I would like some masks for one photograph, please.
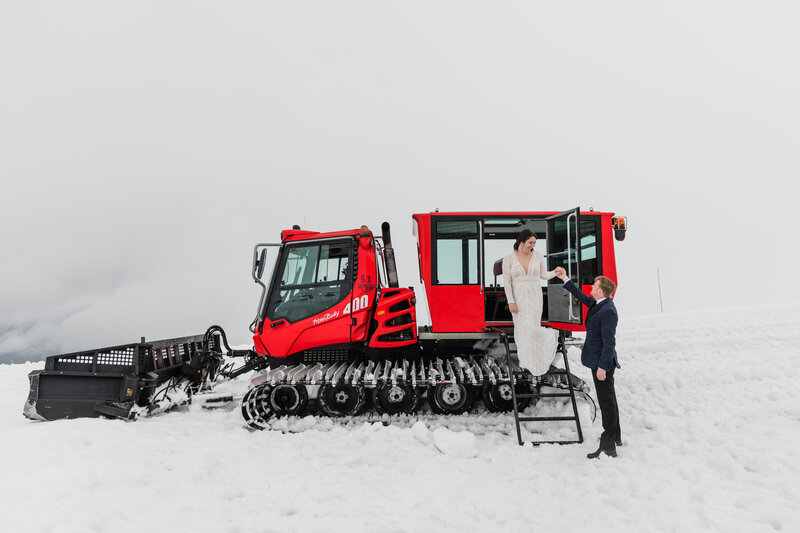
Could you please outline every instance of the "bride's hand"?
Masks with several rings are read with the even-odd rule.
[[[513,313],[515,314],[518,313],[518,309],[515,303],[509,303],[509,310]]]

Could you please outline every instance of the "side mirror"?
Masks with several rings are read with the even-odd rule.
[[[266,263],[266,254],[267,250],[266,248],[262,248],[260,253],[254,263],[253,269],[256,274],[257,280],[262,278]]]

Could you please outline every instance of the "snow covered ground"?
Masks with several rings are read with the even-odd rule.
[[[197,407],[132,422],[86,419],[42,423],[26,420],[21,413],[28,390],[27,373],[43,364],[0,365],[0,523],[3,531],[79,532],[176,531],[216,532],[345,531],[726,531],[800,531],[800,306],[781,306],[729,309],[622,319],[617,337],[622,369],[616,374],[624,444],[617,459],[586,460],[585,453],[595,450],[601,421],[589,422],[587,404],[581,406],[586,441],[583,445],[518,447],[508,416],[460,417],[441,423],[432,420],[342,425],[312,417],[278,423],[293,432],[244,430],[238,409],[206,411]],[[569,353],[574,373],[590,381],[575,349]]]

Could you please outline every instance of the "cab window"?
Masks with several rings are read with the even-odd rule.
[[[581,263],[580,267],[581,275],[581,280],[583,284],[593,284],[595,279],[598,275],[602,275],[602,270],[600,266],[598,241],[599,235],[598,229],[599,223],[597,220],[587,220],[584,216],[581,220]]]
[[[434,283],[441,285],[475,285],[479,283],[478,276],[478,221],[437,221],[435,233],[435,276]]]
[[[284,319],[290,322],[296,322],[319,314],[344,300],[350,293],[352,276],[351,243],[347,241],[285,246],[282,252],[282,260],[280,264],[280,283],[271,296],[267,315],[270,320]]]

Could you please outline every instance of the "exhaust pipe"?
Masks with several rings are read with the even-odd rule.
[[[384,259],[388,281],[388,287],[399,287],[396,264],[393,247],[391,242],[390,227],[389,222],[383,222],[381,227],[384,249]]]

